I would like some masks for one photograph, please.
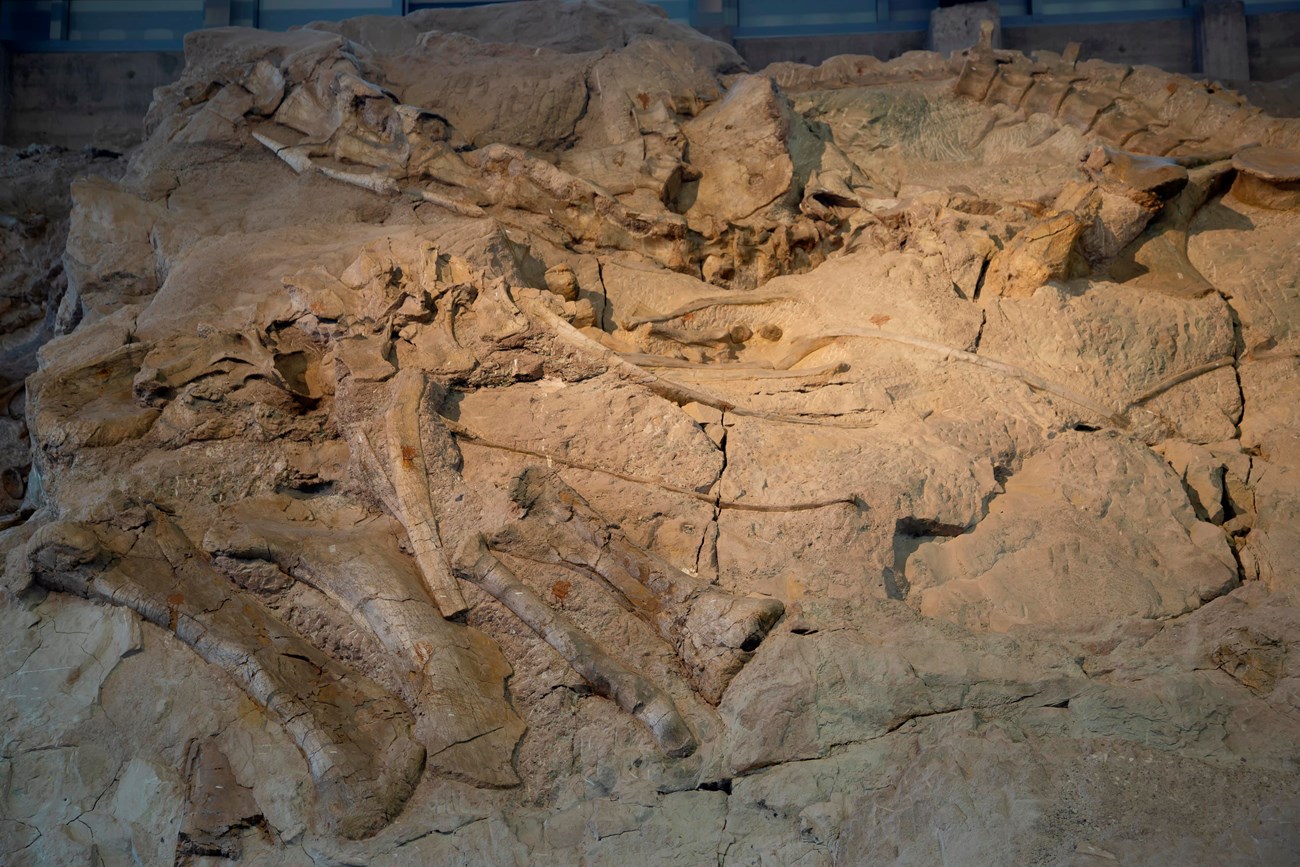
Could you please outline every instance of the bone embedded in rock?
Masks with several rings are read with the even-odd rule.
[[[1222,860],[1225,840],[1243,861],[1290,863],[1296,836],[1273,817],[1300,814],[1293,713],[1300,474],[1295,119],[1267,115],[1244,96],[1285,90],[1259,81],[1236,90],[1162,70],[1086,58],[1086,49],[852,56],[750,71],[736,51],[631,0],[535,1],[315,23],[286,32],[211,27],[189,35],[180,79],[156,90],[141,145],[128,154],[0,147],[0,513],[0,691],[5,719],[0,863],[156,863],[238,855],[250,864],[312,859],[334,863],[957,863]]]
[[[280,721],[301,751],[317,784],[323,821],[334,832],[353,839],[372,835],[398,812],[416,783],[425,752],[410,736],[410,712],[372,680],[351,672],[319,652],[253,599],[227,607],[233,590],[165,517],[156,513],[136,540],[110,534],[107,548],[97,528],[73,524],[48,524],[29,542],[27,558],[39,584],[129,608],[176,636],[240,683],[272,717]]]
[[[465,612],[465,600],[442,552],[442,539],[438,537],[438,521],[429,492],[429,469],[421,437],[421,425],[433,422],[424,407],[426,380],[420,370],[402,369],[393,379],[393,395],[383,423],[383,442],[381,456],[383,469],[393,489],[396,516],[405,528],[425,585],[443,617],[454,617]]]
[[[457,556],[462,573],[504,605],[550,645],[601,695],[606,697],[647,726],[662,752],[671,757],[688,757],[698,748],[698,742],[668,694],[612,657],[584,633],[524,585],[486,546],[481,538],[465,541]]]

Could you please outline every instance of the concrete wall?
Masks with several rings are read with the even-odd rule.
[[[1273,81],[1295,75],[1300,75],[1300,13],[1291,12],[1247,16],[1247,39],[1251,79],[1259,81]]]
[[[11,90],[10,83],[10,73],[11,69],[10,54],[4,44],[0,42],[0,145],[6,142],[7,121]]]
[[[153,89],[178,79],[183,66],[183,56],[178,52],[134,52],[126,53],[23,53],[10,55],[8,96],[3,127],[3,144],[17,146],[38,143],[78,147],[91,144],[120,150],[141,140],[143,117],[151,101]]]

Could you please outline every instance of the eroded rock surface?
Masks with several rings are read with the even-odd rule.
[[[0,862],[493,864],[1287,863],[1300,848],[1300,363],[1295,172],[1300,123],[1268,117],[1232,92],[1155,69],[979,49],[748,69],[733,51],[628,0],[539,1],[313,25],[284,35],[233,28],[193,33],[182,79],[156,93],[144,144],[127,156],[5,151],[2,232],[0,623]]]

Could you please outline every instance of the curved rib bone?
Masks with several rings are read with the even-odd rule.
[[[576,491],[542,470],[530,467],[516,478],[510,494],[528,517],[498,534],[493,541],[525,557],[585,571],[598,577],[633,611],[652,625],[671,643],[685,665],[690,680],[705,700],[716,705],[733,677],[751,657],[754,650],[785,611],[778,599],[735,597],[685,573],[653,553],[636,545],[617,527],[600,517]]]
[[[304,757],[318,792],[318,805],[329,830],[352,839],[373,835],[399,812],[413,790],[423,765],[425,750],[409,736],[412,718],[403,704],[372,680],[346,669],[301,638],[254,598],[235,598],[235,590],[164,516],[151,510],[151,522],[138,538],[113,538],[105,542],[91,525],[65,523],[42,526],[27,547],[27,561],[36,580],[45,587],[129,608],[147,620],[176,635],[206,661],[220,668],[284,727]]]
[[[302,504],[283,497],[246,502],[229,511],[205,534],[204,547],[210,552],[246,559],[269,560],[286,573],[325,593],[412,671],[419,672],[419,693],[412,705],[417,716],[416,735],[427,750],[429,764],[447,775],[480,785],[504,787],[520,783],[512,763],[514,750],[526,727],[505,699],[505,682],[512,670],[498,646],[480,631],[444,620],[429,598],[410,559],[397,548],[392,519],[381,518],[352,523],[347,517],[316,508],[302,520],[292,520],[286,510]]]
[[[466,541],[458,552],[457,567],[461,574],[501,602],[560,654],[597,694],[607,697],[647,726],[664,754],[675,757],[690,756],[699,745],[667,693],[611,656],[566,618],[549,607],[494,556],[481,538]]]
[[[710,307],[723,306],[742,306],[759,305],[791,300],[789,296],[782,293],[745,292],[697,298],[667,313],[661,314],[648,314],[634,317],[621,324],[624,329],[630,331],[644,324],[661,323]]]
[[[420,412],[427,397],[428,381],[420,371],[404,368],[386,385],[377,387],[390,389],[387,406],[378,409],[384,420],[382,426],[366,424],[367,418],[344,428],[351,448],[368,480],[373,483],[388,509],[406,530],[418,566],[427,588],[445,618],[456,617],[467,609],[463,596],[445,560],[429,485],[430,476],[423,435],[436,432],[421,430],[430,414]]]

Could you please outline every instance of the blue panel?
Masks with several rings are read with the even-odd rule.
[[[260,0],[259,27],[268,30],[284,30],[314,21],[339,20],[366,15],[400,14],[402,10],[402,0]]]
[[[258,23],[257,16],[257,0],[231,0],[231,24],[237,26],[257,27]]]
[[[890,20],[896,22],[924,22],[928,24],[931,12],[940,6],[939,0],[890,0],[889,4]]]
[[[408,0],[408,11],[414,11],[432,8],[465,8],[477,6],[490,5],[503,2],[517,2],[517,0]]]
[[[739,0],[738,25],[743,28],[765,28],[795,25],[841,25],[848,24],[863,25],[877,22],[875,5],[864,3],[859,0],[803,0],[796,6],[785,0]]]
[[[6,41],[33,40],[45,40],[49,38],[51,0],[18,0],[18,2],[0,2],[0,38]]]
[[[97,40],[180,40],[186,32],[203,27],[203,0],[71,0],[69,8],[69,40],[74,41]]]
[[[1003,17],[1001,23],[1004,28],[1030,27],[1044,25],[1093,24],[1121,23],[1127,21],[1143,21],[1193,19],[1198,13],[1196,9],[1189,7],[1174,9],[1162,9],[1114,12],[1062,13],[1051,15],[1039,14],[1028,16]]]
[[[43,53],[132,52],[180,52],[183,48],[183,39],[179,37],[164,39],[119,39],[97,40],[34,40],[14,43],[14,48],[20,52]]]
[[[1181,10],[1184,6],[1183,0],[1034,0],[1035,12],[1045,17],[1066,14],[1125,13]]]
[[[685,23],[689,23],[690,17],[690,4],[689,0],[655,0],[655,4],[664,10],[671,19]]]

